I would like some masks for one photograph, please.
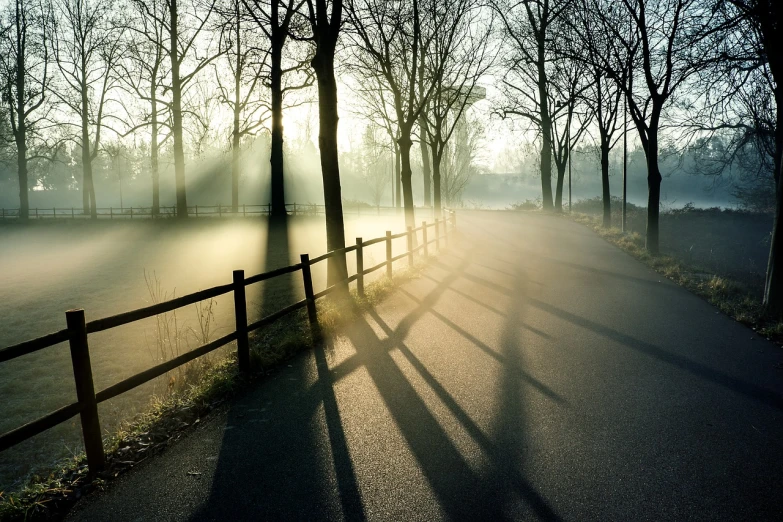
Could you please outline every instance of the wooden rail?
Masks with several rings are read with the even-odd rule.
[[[66,311],[67,328],[44,336],[0,349],[0,363],[68,341],[70,349],[78,402],[63,407],[40,418],[0,435],[0,452],[79,415],[81,419],[82,434],[90,473],[103,470],[105,458],[97,405],[133,389],[176,368],[232,342],[236,342],[238,367],[242,373],[250,373],[249,333],[273,322],[301,308],[306,308],[311,327],[315,333],[318,329],[316,301],[351,282],[356,282],[359,296],[364,297],[364,277],[385,266],[391,278],[393,262],[407,257],[412,264],[415,253],[423,249],[428,255],[428,245],[434,243],[437,251],[442,243],[447,244],[449,232],[456,228],[456,216],[453,211],[449,211],[448,223],[437,219],[431,224],[424,223],[418,228],[409,227],[405,232],[393,235],[388,230],[384,236],[365,241],[356,237],[356,243],[311,259],[308,254],[302,254],[299,263],[248,277],[240,270],[233,271],[231,283],[199,291],[161,303],[87,322],[82,309]],[[234,299],[235,331],[96,392],[94,388],[88,338],[91,334],[141,320],[232,292]],[[246,286],[298,271],[302,271],[305,298],[248,325],[247,306],[245,290]],[[357,272],[346,279],[314,293],[311,266],[339,254],[356,252]],[[364,268],[364,248],[385,241],[386,259],[373,267]],[[407,250],[397,256],[392,256],[392,239],[407,237]],[[422,243],[414,247],[418,231],[422,233]],[[434,238],[428,241],[428,229],[434,227]]]
[[[267,216],[271,214],[271,204],[241,204],[233,211],[232,205],[215,204],[217,205],[198,205],[188,206],[188,215],[196,217],[230,217]],[[129,207],[102,207],[96,208],[96,217],[102,219],[158,219],[176,217],[176,206],[160,206],[157,213],[153,213],[152,207],[142,206],[133,206]],[[28,219],[90,219],[91,215],[76,207],[60,208],[56,207],[42,208],[29,208]],[[403,212],[402,208],[391,206],[373,206],[366,204],[350,205],[343,203],[343,213],[347,215],[367,216]],[[324,205],[314,204],[290,203],[285,205],[286,211],[289,215],[318,215],[326,213]],[[2,209],[0,211],[0,221],[7,219],[17,219],[20,214],[20,208]]]

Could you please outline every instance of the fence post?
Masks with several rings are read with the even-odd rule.
[[[413,227],[407,226],[407,244],[408,256],[409,266],[413,266],[414,262],[413,241]]]
[[[297,205],[295,202],[293,205],[293,215],[295,216],[297,212]]]
[[[357,292],[360,298],[364,298],[364,278],[363,241],[361,237],[356,237],[356,248]]]
[[[246,204],[243,204],[243,217],[246,217]]]
[[[427,226],[427,222],[423,220],[422,224],[423,238],[422,236],[423,246],[424,256],[425,258],[429,256],[428,251],[428,243]]]
[[[83,308],[66,311],[66,320],[69,333],[69,341],[73,370],[78,401],[81,407],[80,413],[85,450],[90,473],[95,473],[103,470],[105,461],[91,366],[84,313]]]
[[[75,219],[74,210],[73,206],[71,209],[71,215],[72,219]]]
[[[133,208],[131,205],[130,210],[130,219],[133,219]]]
[[[2,212],[2,218],[5,219],[5,210],[3,207]]]
[[[392,277],[392,248],[391,231],[386,231],[386,248],[387,270],[387,277],[391,279]]]
[[[267,206],[267,215],[270,216],[271,216],[271,203],[268,203]]]
[[[53,218],[57,219],[56,218],[56,207],[53,207]]]
[[[222,209],[220,204],[218,204],[218,211],[219,217],[222,217]]]
[[[39,218],[38,209],[36,206],[35,211],[35,216],[38,220]]]
[[[311,271],[310,265],[309,254],[301,254],[300,258],[302,269],[304,288],[309,322],[314,335],[317,331],[317,326],[318,322],[317,317],[317,313],[314,295]]]
[[[235,318],[237,337],[237,347],[238,365],[241,373],[247,374],[250,370],[250,362],[247,312],[244,270],[234,270],[233,275]]]
[[[439,252],[440,250],[440,225],[438,217],[437,219],[436,217],[434,226],[435,234],[435,239],[436,251]]]

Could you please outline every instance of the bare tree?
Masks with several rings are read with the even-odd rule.
[[[121,64],[121,73],[122,87],[129,95],[142,103],[145,107],[138,122],[125,122],[128,134],[142,128],[149,129],[150,157],[150,167],[152,187],[152,216],[158,215],[160,211],[160,149],[171,136],[171,100],[164,97],[165,79],[169,72],[166,67],[166,36],[163,25],[156,22],[166,16],[166,7],[161,0],[150,0],[144,4],[137,2],[131,3],[136,15],[128,26],[130,35],[126,44],[125,59]],[[126,113],[132,114],[132,109],[127,108]],[[154,16],[147,16],[148,9]]]
[[[232,114],[231,138],[232,212],[238,212],[239,203],[240,157],[240,145],[243,137],[254,134],[263,127],[268,116],[268,104],[260,92],[263,80],[263,73],[268,53],[257,33],[252,19],[243,0],[229,0],[225,5],[220,5],[219,14],[220,47],[224,50],[224,61],[214,64],[215,80],[219,94],[219,101],[228,107]],[[222,78],[228,68],[231,85],[227,86]]]
[[[120,58],[122,24],[116,18],[115,6],[110,1],[86,0],[57,0],[56,5],[61,14],[51,41],[52,50],[64,87],[53,91],[60,102],[71,110],[78,118],[79,135],[76,140],[80,147],[83,173],[82,193],[84,213],[97,219],[97,208],[92,163],[99,154],[106,111],[110,93],[118,84],[116,66]]]
[[[763,302],[766,313],[771,317],[777,319],[783,318],[783,180],[782,176],[783,154],[783,4],[774,0],[718,0],[719,10],[731,27],[738,22],[740,29],[745,29],[744,35],[750,33],[755,59],[748,60],[742,58],[737,61],[737,68],[741,71],[743,65],[755,65],[756,69],[761,68],[766,76],[767,84],[774,98],[774,129],[769,129],[771,122],[766,125],[773,136],[774,147],[771,147],[772,171],[775,184],[775,211]]]
[[[552,52],[557,58],[557,66],[549,76],[547,94],[550,98],[548,103],[552,120],[551,133],[552,154],[557,172],[554,207],[557,212],[562,211],[562,205],[565,174],[573,148],[587,129],[592,114],[583,110],[583,95],[592,85],[584,63],[569,55],[556,43]],[[559,22],[557,26],[560,35],[567,30],[567,25]],[[565,124],[561,123],[564,118]]]
[[[508,49],[504,63],[506,71],[501,83],[506,98],[500,113],[503,117],[516,116],[526,119],[541,137],[541,156],[540,167],[542,190],[542,202],[544,210],[551,210],[553,206],[551,179],[552,155],[552,110],[550,106],[549,81],[555,62],[551,46],[554,36],[552,32],[553,24],[563,16],[572,0],[493,0],[492,5],[501,21],[503,37]]]
[[[388,146],[391,154],[390,163],[393,163],[393,172],[391,181],[392,189],[392,205],[401,208],[401,191],[400,152],[395,115],[396,114],[391,102],[392,96],[385,84],[384,79],[378,76],[368,76],[365,70],[362,79],[353,86],[353,92],[357,95],[359,103],[354,105],[353,112],[357,115],[370,122],[371,125],[384,130],[388,139]]]
[[[442,197],[447,206],[451,206],[460,202],[462,193],[470,181],[478,172],[474,162],[481,144],[484,132],[484,128],[476,118],[469,118],[467,114],[462,116],[456,125],[452,138],[445,145],[442,161]]]
[[[435,79],[442,78],[448,53],[427,53],[432,59],[424,76],[428,80],[425,89],[421,87],[419,75],[420,71],[421,47],[431,49],[438,38],[438,45],[446,49],[452,49],[464,17],[453,14],[458,10],[466,8],[466,4],[459,4],[453,9],[414,0],[409,4],[405,2],[383,2],[379,0],[357,0],[350,3],[351,22],[354,29],[357,48],[355,54],[356,70],[370,76],[383,79],[386,88],[391,94],[391,103],[394,109],[400,151],[403,204],[405,211],[406,226],[415,226],[412,186],[412,174],[410,153],[414,128],[435,88]]]
[[[0,78],[3,104],[7,109],[16,152],[17,177],[19,182],[20,218],[27,219],[29,214],[29,192],[28,163],[43,156],[35,151],[35,144],[42,145],[44,140],[42,133],[49,124],[48,117],[51,107],[46,104],[51,79],[49,45],[51,26],[51,13],[44,3],[36,0],[14,0],[13,4],[6,8],[0,30]]]
[[[212,36],[207,33],[207,25],[215,10],[216,0],[208,0],[202,3],[195,0],[130,0],[135,4],[141,15],[148,18],[165,37],[155,43],[164,50],[169,62],[169,81],[163,91],[170,91],[171,96],[170,105],[176,192],[177,217],[185,219],[188,215],[186,189],[184,139],[183,98],[189,86],[193,84],[201,71],[220,56],[220,51],[214,43]],[[157,2],[162,2],[162,6],[158,6]]]
[[[579,9],[571,19],[565,51],[574,59],[582,62],[586,68],[585,75],[589,78],[588,87],[580,94],[585,106],[593,117],[597,128],[600,153],[603,209],[603,227],[607,228],[611,227],[611,198],[609,180],[609,154],[621,136],[619,125],[620,110],[623,94],[617,83],[607,78],[600,64],[602,57],[612,50],[606,39],[613,37],[603,32],[594,30],[595,25],[600,23],[596,19],[591,0],[582,0]],[[620,71],[619,84],[626,83],[628,70],[624,69]]]
[[[646,156],[648,175],[648,197],[646,249],[656,255],[659,251],[659,219],[661,175],[659,165],[659,133],[664,109],[681,87],[707,66],[714,55],[716,28],[716,12],[701,0],[624,0],[619,4],[601,0],[593,0],[593,8],[600,20],[600,29],[608,35],[612,49],[604,55],[598,56],[601,68],[623,91]],[[640,88],[633,88],[637,75],[642,84]],[[630,65],[638,74],[625,74]]]
[[[442,163],[447,146],[455,131],[462,122],[464,114],[471,105],[485,97],[486,89],[477,84],[496,62],[497,50],[491,44],[491,35],[493,28],[492,12],[483,9],[468,0],[459,0],[449,6],[447,13],[452,19],[447,22],[452,31],[437,31],[428,46],[419,73],[420,93],[426,92],[428,82],[433,83],[431,94],[425,104],[420,123],[420,131],[429,147],[422,147],[422,161],[426,163],[426,148],[430,149],[432,160],[432,172],[435,216],[441,215],[442,183]],[[429,5],[429,9],[441,9],[437,2]],[[433,13],[430,18],[436,18],[437,14]]]
[[[285,216],[284,160],[283,148],[284,140],[284,131],[282,122],[284,98],[287,93],[309,87],[312,83],[312,78],[304,64],[313,56],[295,56],[287,61],[283,52],[286,48],[290,49],[289,41],[293,38],[299,40],[303,38],[300,33],[304,32],[299,15],[305,4],[305,0],[242,0],[256,27],[264,33],[267,41],[266,49],[269,55],[269,66],[267,74],[271,101],[271,152],[270,156],[271,176],[271,214],[276,217]],[[286,85],[285,78],[290,75],[296,78]]]
[[[368,185],[374,206],[379,207],[389,183],[388,171],[390,164],[389,147],[384,135],[386,131],[371,123],[366,127],[362,137],[362,154],[360,160],[361,176]]]
[[[343,249],[345,244],[337,137],[338,118],[337,105],[337,85],[335,75],[335,55],[343,21],[343,0],[307,0],[307,17],[315,46],[315,53],[311,63],[317,79],[319,107],[319,141],[321,168],[323,178],[327,242],[327,247],[330,251]],[[345,253],[340,253],[329,258],[327,284],[331,285],[339,283],[347,291],[347,271]]]

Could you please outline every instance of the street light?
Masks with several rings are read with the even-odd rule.
[[[570,114],[567,117],[567,148],[568,154],[567,158],[568,166],[568,205],[569,213],[571,212],[572,204],[571,162],[571,151],[570,128]],[[569,114],[571,111],[571,105],[575,99],[570,98],[569,99],[555,102],[556,109],[567,105],[569,108]]]

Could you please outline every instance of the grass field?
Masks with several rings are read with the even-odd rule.
[[[194,220],[188,223],[162,222],[105,223],[59,222],[1,225],[0,235],[0,348],[65,327],[64,310],[76,307],[85,309],[87,321],[140,307],[159,300],[230,282],[232,269],[243,269],[249,275],[298,262],[300,252],[314,257],[326,251],[323,217],[290,217],[285,227],[270,227],[265,219]],[[100,389],[147,368],[176,351],[184,351],[198,345],[206,337],[215,338],[233,329],[233,305],[230,294],[199,307],[187,307],[166,318],[168,340],[161,341],[161,323],[154,318],[89,336],[95,387]],[[76,400],[67,345],[63,344],[0,365],[0,392],[6,401],[0,423],[2,433]],[[0,454],[0,490],[13,487],[32,472],[81,450],[81,440],[77,418]],[[148,405],[152,396],[165,394],[175,373],[170,374],[100,406],[102,428],[107,434]],[[303,296],[300,275],[294,274],[248,288],[250,322]],[[403,231],[403,216],[363,216],[346,222],[346,242],[351,245],[357,235],[367,239],[384,235],[385,230]],[[365,250],[365,266],[371,266],[385,259],[383,243]],[[312,270],[316,292],[325,286],[325,262]],[[405,249],[405,238],[395,240],[395,254]],[[349,255],[349,270],[354,270],[354,258]]]

